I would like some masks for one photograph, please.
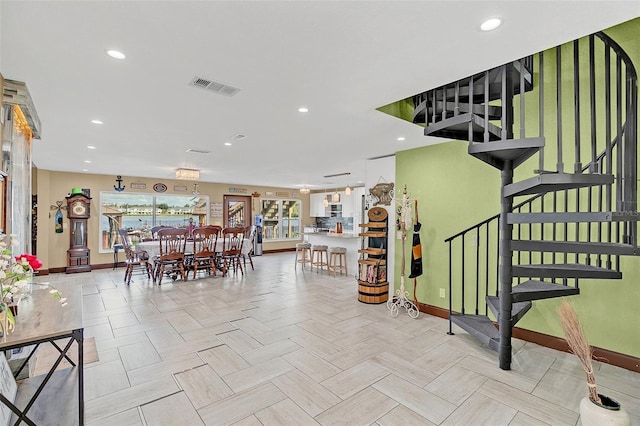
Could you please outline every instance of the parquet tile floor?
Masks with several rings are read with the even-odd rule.
[[[85,366],[86,424],[91,425],[507,425],[579,425],[578,404],[586,390],[582,371],[572,355],[515,340],[512,371],[499,370],[496,353],[483,347],[458,328],[454,336],[447,335],[448,321],[422,314],[415,320],[402,313],[396,318],[391,318],[385,305],[359,304],[354,277],[334,277],[294,267],[293,252],[254,257],[255,270],[226,277],[205,277],[185,282],[164,280],[161,287],[137,275],[129,287],[123,283],[124,269],[107,269],[72,275],[54,274],[45,277],[49,281],[75,281],[84,288],[85,337],[94,337],[100,361]],[[633,425],[640,425],[640,374],[596,362],[596,373],[602,392],[618,400],[631,415]]]

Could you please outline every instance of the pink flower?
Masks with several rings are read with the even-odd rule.
[[[15,258],[17,262],[23,262],[23,259],[28,263],[32,270],[37,270],[43,266],[42,262],[39,261],[35,255],[27,254],[26,253],[20,255]]]

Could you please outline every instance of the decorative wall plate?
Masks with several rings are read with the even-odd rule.
[[[167,190],[167,186],[165,184],[161,183],[156,183],[153,187],[154,191],[159,192],[164,192]]]
[[[370,221],[378,222],[383,221],[387,218],[388,214],[387,210],[381,207],[372,207],[368,212],[368,216]]]

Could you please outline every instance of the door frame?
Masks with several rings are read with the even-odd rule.
[[[243,227],[249,226],[253,224],[253,220],[251,196],[231,195],[223,195],[223,227],[229,227],[228,221],[229,217],[228,207],[228,203],[233,201],[238,202],[244,202],[244,211],[246,212],[245,219],[245,223]]]

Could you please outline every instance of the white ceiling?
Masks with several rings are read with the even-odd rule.
[[[640,2],[634,1],[196,1],[0,1],[1,46],[0,70],[5,78],[26,82],[42,122],[42,139],[34,143],[34,164],[46,170],[80,172],[86,167],[89,173],[173,179],[177,167],[201,169],[201,181],[296,188],[305,184],[314,189],[357,184],[365,179],[365,160],[440,141],[423,136],[421,128],[376,111],[378,107],[437,86],[640,16]],[[238,95],[228,97],[187,85],[196,75],[242,88]],[[501,16],[504,26],[488,34],[477,30],[482,19]],[[128,58],[119,62],[105,55],[107,49],[120,49]],[[247,137],[228,148],[222,144],[239,133]],[[350,171],[350,177],[324,179],[325,175]],[[188,148],[211,150],[207,155],[187,153]],[[296,111],[301,104],[311,109],[306,115]],[[100,127],[89,122],[95,117],[105,122]]]

